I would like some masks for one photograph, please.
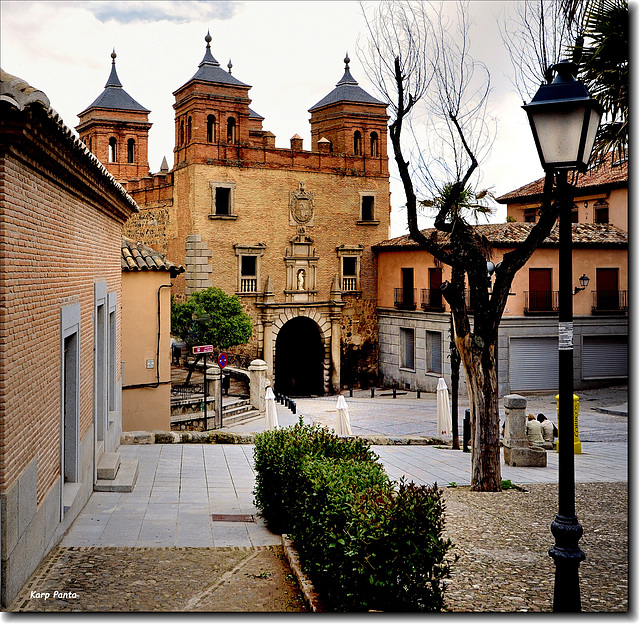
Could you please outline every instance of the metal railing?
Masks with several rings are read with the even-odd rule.
[[[624,313],[628,312],[628,290],[597,290],[592,292],[593,298],[592,313]]]
[[[558,312],[558,291],[524,291],[525,300],[524,307],[524,314],[554,314]]]
[[[197,395],[201,395],[204,396],[204,384],[200,383],[201,384],[171,384],[171,396],[176,399],[185,400],[193,398]]]
[[[423,310],[444,311],[444,301],[441,290],[439,288],[435,289],[421,289],[420,294],[421,306]]]
[[[414,310],[416,307],[416,289],[394,288],[394,306],[399,309]]]

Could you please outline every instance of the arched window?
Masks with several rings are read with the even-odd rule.
[[[192,129],[192,120],[191,116],[189,116],[187,122],[187,143],[191,143]]]
[[[213,143],[215,140],[215,115],[208,115],[207,120],[207,142]]]
[[[117,152],[116,148],[117,146],[117,142],[115,137],[111,137],[109,140],[108,162],[115,163],[117,159]]]
[[[360,131],[356,131],[354,134],[354,154],[357,155],[361,155],[362,153],[362,144],[361,135]]]
[[[179,144],[182,145],[184,144],[184,120],[181,120],[180,125]]]
[[[229,117],[227,124],[227,143],[231,144],[236,143],[236,121],[234,117]]]
[[[372,132],[370,136],[370,153],[372,157],[377,157],[378,155],[378,135],[376,132]]]
[[[130,138],[127,143],[127,159],[128,163],[134,163],[135,161],[135,140],[132,138]]]

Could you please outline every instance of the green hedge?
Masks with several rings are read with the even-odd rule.
[[[436,486],[430,487],[391,481],[367,444],[358,440],[339,438],[324,428],[299,424],[293,427],[256,435],[256,503],[271,530],[290,533],[299,552],[302,566],[313,581],[327,608],[339,611],[434,611],[442,608],[445,585],[443,581],[449,574],[450,562],[445,558],[452,542],[443,538],[444,508],[441,492]]]

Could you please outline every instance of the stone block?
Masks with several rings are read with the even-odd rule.
[[[18,531],[21,537],[31,522],[37,511],[37,460],[34,458],[20,477],[18,481]]]
[[[6,559],[16,546],[18,539],[18,485],[14,484],[6,493],[0,494],[1,510],[1,518],[2,540],[1,544],[2,548],[1,556],[3,560]]]
[[[505,445],[503,448],[504,460],[506,465],[517,467],[547,467],[547,455],[545,450],[537,447],[512,447]]]

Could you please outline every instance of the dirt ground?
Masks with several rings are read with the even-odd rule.
[[[40,612],[306,612],[307,608],[284,555],[282,547],[260,547],[252,548],[57,548],[47,557],[10,607],[9,611]]]

